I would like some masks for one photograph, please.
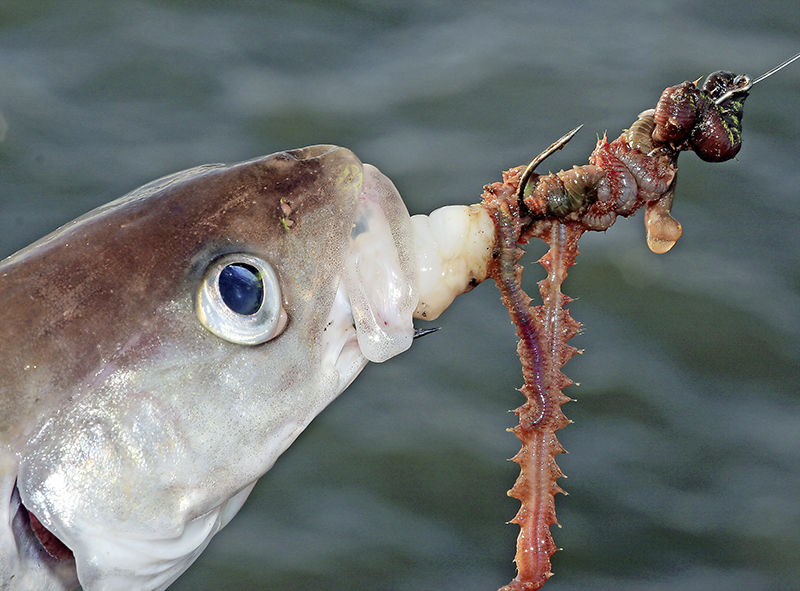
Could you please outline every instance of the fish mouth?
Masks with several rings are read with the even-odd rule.
[[[18,489],[15,483],[12,495],[12,510],[14,505],[18,505],[14,521],[16,534],[24,534],[29,541],[34,542],[51,558],[59,561],[74,560],[74,556],[71,550],[54,534],[46,528],[36,516],[21,502]]]
[[[44,526],[36,516],[28,510],[24,505],[20,504],[19,512],[23,521],[27,518],[28,524],[36,539],[42,548],[50,556],[56,560],[67,560],[74,559],[74,554],[66,545]]]
[[[322,329],[321,348],[323,373],[333,371],[340,376],[337,395],[347,387],[369,361],[382,362],[408,349],[414,337],[413,313],[418,303],[416,257],[411,219],[394,185],[373,166],[363,164],[363,183],[342,259],[341,271],[329,314]]]
[[[58,581],[58,589],[70,589],[78,586],[76,563],[72,550],[42,524],[40,520],[21,502],[19,491],[15,482],[10,502],[11,525],[21,565],[24,571],[30,571],[39,589],[57,588],[46,584]],[[30,581],[28,572],[20,575],[24,583]]]
[[[343,259],[340,289],[344,288],[349,304],[359,348],[366,359],[373,362],[382,362],[406,350],[411,346],[414,330],[412,317],[419,298],[417,291],[418,277],[416,252],[410,215],[394,185],[372,165],[363,164],[363,184]]]

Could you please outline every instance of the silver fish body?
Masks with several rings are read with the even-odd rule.
[[[417,296],[410,218],[390,181],[344,148],[314,146],[231,166],[208,165],[163,178],[78,219],[4,261],[0,266],[0,480],[2,523],[0,527],[0,588],[38,591],[71,589],[79,584],[86,590],[162,590],[178,577],[240,508],[255,483],[316,415],[345,389],[369,360],[382,361],[410,347]],[[198,297],[211,265],[223,257],[242,255],[267,263],[277,279],[284,326],[266,342],[243,344],[212,332],[198,317]],[[74,557],[52,558],[47,535],[60,539]],[[371,267],[376,239],[383,267]],[[41,522],[37,537],[30,523]]]

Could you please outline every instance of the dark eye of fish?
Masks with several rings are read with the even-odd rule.
[[[247,264],[238,263],[226,266],[220,273],[218,283],[221,296],[223,301],[230,309],[238,314],[246,316],[255,314],[262,305],[264,297],[264,290],[261,275],[257,269]]]
[[[283,300],[277,275],[270,264],[262,258],[245,253],[231,253],[211,262],[207,268],[198,287],[196,302],[196,313],[202,325],[212,333],[227,341],[243,345],[258,345],[278,336],[286,326],[287,315],[283,307]]]

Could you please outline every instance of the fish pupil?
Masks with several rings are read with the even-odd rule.
[[[260,273],[255,267],[241,263],[227,265],[220,273],[218,281],[219,291],[223,301],[233,312],[246,316],[254,314],[260,309],[264,296],[264,289]]]

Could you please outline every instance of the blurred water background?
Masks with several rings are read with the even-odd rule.
[[[393,179],[413,214],[478,199],[483,185],[498,179],[501,170],[526,162],[566,131],[585,122],[584,132],[545,164],[554,170],[584,163],[600,133],[616,137],[641,111],[654,106],[663,88],[722,69],[758,75],[800,50],[800,5],[794,0],[766,2],[664,1],[575,2],[387,0],[275,2],[1,0],[0,9],[0,250],[4,256],[84,212],[161,175],[207,162],[231,162],[314,143],[344,144]],[[582,240],[582,253],[565,286],[574,316],[586,327],[571,343],[587,352],[568,363],[566,373],[582,385],[566,392],[578,401],[564,407],[575,423],[561,432],[567,497],[558,496],[555,572],[547,590],[787,591],[800,589],[800,214],[800,65],[796,64],[754,88],[745,108],[743,148],[737,160],[712,166],[684,154],[673,213],[684,225],[684,236],[668,255],[656,256],[646,249],[641,215]],[[371,367],[319,418],[258,485],[248,504],[173,590],[272,589],[483,591],[495,589],[513,577],[516,501],[505,496],[518,471],[509,459],[519,446],[505,429],[513,424],[521,377],[511,325],[493,284],[462,298],[437,322],[445,328],[397,358]],[[544,274],[534,262],[544,250],[533,244],[526,259],[528,292]]]

